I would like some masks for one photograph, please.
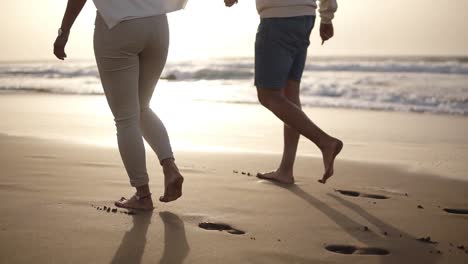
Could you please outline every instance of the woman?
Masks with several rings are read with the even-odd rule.
[[[169,202],[178,199],[182,194],[182,185],[184,179],[176,166],[167,132],[162,122],[150,108],[149,104],[155,87],[159,79],[166,62],[169,42],[169,31],[166,13],[181,9],[185,6],[186,0],[93,0],[98,10],[95,23],[94,44],[95,57],[106,98],[114,117],[117,131],[118,145],[122,160],[130,180],[130,185],[136,188],[136,193],[129,199],[123,198],[115,202],[116,206],[129,209],[151,210],[154,208],[148,184],[149,180],[146,167],[143,137],[156,153],[163,168],[165,179],[165,194],[159,198],[161,202]],[[65,48],[72,26],[87,0],[69,0],[58,35],[54,45],[54,53],[57,58],[62,60],[66,59]]]

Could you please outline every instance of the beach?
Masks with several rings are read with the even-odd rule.
[[[33,93],[5,93],[0,96],[0,167],[0,196],[3,202],[0,207],[0,263],[349,263],[467,263],[468,231],[466,210],[468,206],[467,158],[468,148],[468,120],[464,116],[441,114],[396,112],[314,107],[306,107],[305,112],[328,132],[341,138],[346,144],[336,163],[335,174],[325,186],[317,182],[323,170],[319,151],[307,140],[301,139],[295,170],[296,185],[284,186],[257,179],[256,173],[274,169],[281,157],[282,141],[282,124],[258,104],[244,104],[183,100],[178,103],[164,99],[165,89],[155,99],[154,107],[168,128],[180,169],[185,178],[183,198],[168,204],[156,203],[153,213],[128,214],[119,209],[114,212],[113,201],[132,194],[116,145],[113,121],[102,94],[81,96]],[[147,147],[147,159],[151,188],[156,201],[163,190],[163,175],[155,155]],[[199,224],[206,223],[227,224],[222,231],[202,229]]]
[[[325,0],[183,1],[39,1],[20,0],[2,2],[0,58],[0,264],[345,264],[468,264],[468,73],[467,0],[455,0],[437,5],[423,1],[343,1]],[[301,133],[296,149],[296,131]]]

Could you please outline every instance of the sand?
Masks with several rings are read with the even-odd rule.
[[[359,147],[345,154],[336,164],[336,174],[326,186],[318,183],[322,169],[321,160],[312,155],[298,157],[295,171],[297,184],[292,186],[282,186],[254,178],[255,173],[274,168],[280,157],[276,154],[235,151],[211,151],[177,150],[177,161],[185,178],[183,198],[167,205],[157,202],[154,212],[129,215],[118,210],[114,213],[96,209],[104,206],[114,208],[113,201],[132,194],[117,150],[113,147],[91,144],[26,136],[13,133],[27,127],[25,116],[34,116],[33,110],[9,108],[7,126],[0,127],[0,139],[0,263],[464,263],[468,263],[468,215],[448,213],[443,208],[468,209],[468,182],[448,176],[465,175],[463,158],[458,158],[447,175],[416,166],[397,166],[381,148],[374,155],[388,158],[383,163],[358,157]],[[380,112],[373,113],[341,110],[341,118],[364,118],[370,128],[377,120],[410,119],[413,126],[424,130],[424,126],[449,123],[461,127],[466,125],[465,119],[440,116],[399,114]],[[450,144],[461,143],[455,151],[466,158],[466,140],[446,134],[427,141],[425,145],[408,143],[403,146],[410,153],[417,153],[443,145],[449,154]],[[156,198],[163,192],[162,172],[154,155],[148,152],[148,167],[151,179],[150,186]],[[68,121],[72,126],[81,120],[72,113],[66,112],[51,116],[41,116],[46,130],[50,119],[61,120],[57,127],[65,127]],[[244,233],[201,229],[198,224],[207,222],[226,224]],[[410,125],[404,125],[401,132],[389,131],[373,138],[411,137],[405,133]],[[353,132],[342,132],[345,138],[360,137]],[[423,163],[430,154],[411,158]],[[81,128],[76,134],[94,131],[92,127]],[[31,120],[37,131],[42,132],[37,120]],[[28,100],[29,96],[15,96],[16,100]],[[324,113],[334,114],[336,110],[320,109]],[[430,236],[430,242],[417,240]],[[351,254],[343,254],[330,251],[326,248],[333,250]],[[428,131],[427,135],[434,135],[435,131]]]

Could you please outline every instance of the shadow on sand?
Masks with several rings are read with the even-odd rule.
[[[111,264],[120,264],[133,263],[137,264],[141,263],[142,258],[144,251],[146,243],[146,236],[148,228],[151,222],[152,212],[147,212],[134,215],[132,215],[133,223],[132,229],[126,232],[118,249],[114,257],[111,262]]]
[[[165,228],[164,235],[165,239],[164,250],[163,254],[159,263],[162,264],[179,264],[183,263],[188,254],[190,250],[186,237],[184,223],[177,215],[170,212],[160,212],[159,214],[162,219],[164,223]]]
[[[364,232],[363,228],[367,223],[360,223],[334,208],[331,207],[325,203],[306,192],[301,188],[297,186],[289,186],[273,183],[289,191],[323,213],[338,225],[347,233],[363,244],[369,247],[373,247],[377,246],[382,247],[386,245],[399,245],[396,247],[390,247],[390,255],[380,256],[380,263],[394,263],[399,259],[413,260],[419,263],[427,263],[425,264],[438,263],[439,255],[429,253],[438,251],[434,245],[424,243],[417,241],[415,237],[391,225],[384,222],[357,205],[334,194],[327,194],[331,197],[335,199],[344,206],[354,211],[365,219],[371,224],[378,228],[381,233],[369,232]],[[392,252],[392,248],[405,249],[400,252]],[[384,232],[387,232],[388,236],[380,235]],[[343,244],[340,240],[334,244]]]
[[[146,244],[147,239],[146,237],[153,213],[151,212],[146,212],[131,216],[133,219],[133,227],[125,234],[117,251],[110,264],[126,264],[130,263],[135,264],[141,264]],[[183,221],[175,214],[168,212],[160,212],[159,214],[164,224],[165,229],[164,238],[164,251],[159,263],[164,264],[181,264],[187,256],[189,251],[189,247],[186,237],[184,225]]]

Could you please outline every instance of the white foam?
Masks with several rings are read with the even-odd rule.
[[[468,115],[468,64],[466,60],[453,58],[427,59],[422,58],[406,59],[384,58],[379,59],[363,58],[357,59],[333,58],[331,59],[310,59],[303,76],[301,98],[304,105],[313,106],[351,108],[379,110],[426,112],[463,115]],[[178,89],[171,86],[172,92],[191,96],[192,100],[204,100],[231,103],[257,103],[256,93],[253,85],[254,67],[252,58],[238,58],[236,59],[225,59],[168,63],[163,75],[175,77]],[[52,62],[0,63],[0,92],[26,92],[85,95],[90,94],[103,94],[98,73],[94,61],[58,63]],[[163,91],[169,82],[161,81],[158,89]]]

